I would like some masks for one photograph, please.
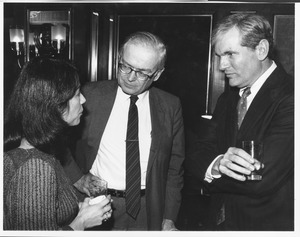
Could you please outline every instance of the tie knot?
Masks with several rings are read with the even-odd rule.
[[[250,88],[251,87],[248,87],[244,89],[242,96],[244,98],[248,97],[251,93]]]
[[[132,95],[130,96],[131,104],[135,104],[138,99],[138,96],[136,95]]]

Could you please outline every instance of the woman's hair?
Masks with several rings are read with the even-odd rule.
[[[235,27],[238,29],[242,36],[241,42],[241,46],[245,46],[254,50],[259,43],[262,39],[266,39],[269,43],[269,58],[273,52],[273,40],[272,29],[267,19],[262,16],[254,14],[240,14],[233,14],[228,16],[219,22],[215,28],[212,34],[212,45],[214,46],[219,39],[227,32],[231,29]]]
[[[147,32],[136,32],[127,37],[123,45],[120,47],[119,58],[122,58],[125,46],[129,45],[130,44],[138,45],[149,46],[156,50],[159,55],[159,59],[157,65],[157,69],[161,71],[164,67],[166,59],[166,47],[162,40],[157,36],[151,33]]]
[[[79,77],[77,69],[71,63],[66,61],[48,58],[37,58],[27,63],[23,68],[20,74],[10,98],[9,103],[6,109],[4,125],[4,150],[8,150],[19,146],[21,139],[25,137],[31,145],[43,151],[51,154],[55,153],[55,146],[58,142],[59,138],[63,131],[68,125],[63,119],[63,113],[68,110],[69,101],[75,94],[80,85]]]

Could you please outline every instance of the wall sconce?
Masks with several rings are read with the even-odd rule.
[[[66,27],[60,24],[52,26],[51,27],[51,40],[53,48],[57,51],[58,54],[60,54],[62,48],[63,49],[65,47],[66,41]]]
[[[16,51],[17,55],[21,55],[24,49],[24,31],[21,27],[15,26],[16,27],[11,27],[9,31],[10,31],[10,39],[11,47],[13,51]]]
[[[18,26],[13,26],[15,27],[10,27],[9,31],[10,35],[10,41],[11,49],[16,52],[18,63],[18,64],[21,69],[20,59],[21,57],[24,53],[24,29]]]

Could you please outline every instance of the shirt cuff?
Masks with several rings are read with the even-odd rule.
[[[215,179],[217,179],[221,177],[221,174],[217,175],[213,175],[212,173],[212,169],[213,165],[216,161],[218,159],[224,155],[220,155],[218,156],[217,156],[209,166],[205,174],[205,176],[204,180],[208,182],[209,183],[210,183]]]

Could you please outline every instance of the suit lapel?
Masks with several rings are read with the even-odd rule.
[[[236,139],[238,131],[237,118],[237,104],[240,97],[238,93],[238,90],[235,90],[232,95],[230,104],[229,119],[230,120],[225,123],[232,125],[227,127],[227,128],[229,131],[224,134],[229,134],[229,136],[228,140],[229,144],[227,144],[228,147],[232,146],[236,146]]]
[[[151,89],[149,91],[149,101],[150,105],[151,121],[152,125],[151,140],[152,138],[151,144],[149,158],[147,172],[148,175],[154,162],[157,156],[156,154],[159,148],[160,143],[161,139],[161,135],[163,130],[162,124],[164,124],[165,116],[164,110],[161,106],[161,102],[158,98],[158,97],[154,95],[155,93],[156,92]]]
[[[92,117],[92,120],[90,124],[89,132],[90,136],[89,145],[98,149],[102,136],[112,110],[116,95],[117,91],[117,85],[116,83],[109,87],[104,91],[100,91],[102,92],[95,98],[94,103],[94,111],[92,111],[96,114]]]
[[[281,89],[281,85],[280,81],[283,76],[280,76],[282,73],[281,69],[277,67],[274,71],[262,86],[261,88],[256,95],[251,104],[246,114],[242,124],[240,128],[239,135],[240,136],[241,136],[247,131],[251,130],[251,126],[255,125],[264,116],[265,112],[270,106],[273,102],[274,98],[274,95],[278,94]]]

